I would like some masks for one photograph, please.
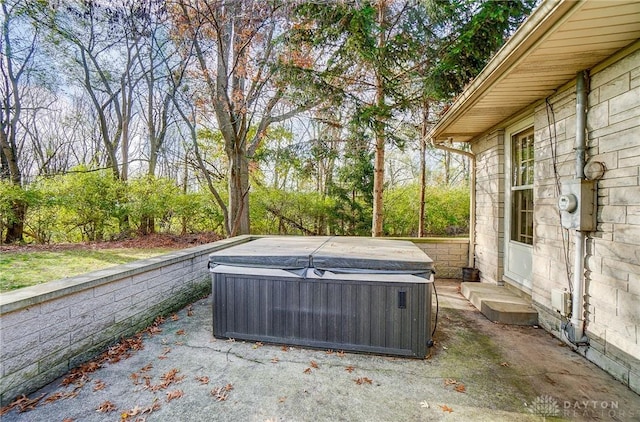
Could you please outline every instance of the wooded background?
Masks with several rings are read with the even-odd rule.
[[[2,2],[0,154],[0,241],[41,243],[119,238],[159,231],[177,233],[214,230],[225,236],[247,233],[370,235],[376,236],[457,235],[468,231],[468,164],[466,158],[430,147],[425,133],[465,84],[474,77],[536,4],[534,0],[485,1],[473,0],[282,1],[232,0],[115,0],[89,1],[6,0]],[[425,219],[420,218],[423,203]]]

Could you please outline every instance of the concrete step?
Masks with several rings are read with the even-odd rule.
[[[504,287],[485,283],[471,282],[463,282],[461,285],[461,294],[466,298],[490,320],[494,322],[513,325],[538,325],[538,314],[528,301],[518,296]]]

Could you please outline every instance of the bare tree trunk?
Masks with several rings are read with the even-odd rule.
[[[378,116],[378,120],[375,123],[375,142],[376,140],[374,163],[373,200],[373,208],[372,237],[378,237],[383,235],[383,221],[384,213],[383,208],[385,149],[385,143],[384,122],[380,120],[382,116]],[[378,23],[380,27],[378,42],[378,51],[381,52],[385,45],[384,12],[386,7],[385,0],[379,0],[377,4],[378,14]],[[385,99],[384,80],[379,71],[376,71],[376,104],[379,112],[385,107]]]
[[[249,200],[248,196],[249,188],[249,177],[248,160],[245,152],[240,148],[235,148],[233,152],[229,155],[229,215],[232,217],[231,224],[232,229],[230,235],[233,236],[240,234],[248,234],[250,229],[249,212]]]
[[[425,209],[426,187],[426,160],[425,156],[426,152],[426,141],[424,137],[421,137],[420,144],[420,155],[421,153],[420,162],[420,199],[419,216],[418,237],[423,238],[425,235]]]
[[[420,140],[420,199],[419,218],[418,237],[425,237],[425,222],[426,188],[426,154],[427,136],[429,129],[428,117],[429,115],[429,101],[425,98],[423,105],[423,110]]]
[[[19,188],[22,183],[22,175],[19,164],[17,133],[22,107],[20,79],[25,73],[29,71],[35,49],[37,33],[34,33],[31,43],[21,63],[16,62],[12,50],[9,24],[13,10],[8,10],[6,2],[1,2],[2,18],[2,41],[0,45],[0,71],[2,79],[2,90],[4,94],[0,109],[0,154],[2,158],[3,172],[0,176]],[[11,205],[13,217],[8,220],[5,240],[8,244],[23,241],[24,222],[26,214],[27,205],[23,200],[17,199]]]

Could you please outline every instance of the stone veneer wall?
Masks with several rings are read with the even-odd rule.
[[[408,238],[405,240],[410,240],[428,255],[434,262],[434,267],[436,272],[435,277],[440,279],[449,278],[462,279],[462,268],[468,266],[469,238]]]
[[[604,175],[597,183],[598,206],[596,231],[588,234],[585,269],[586,282],[585,295],[587,306],[585,318],[589,347],[580,347],[578,351],[640,394],[640,49],[591,74],[588,101],[587,128],[587,162],[601,162],[607,167]],[[542,324],[548,329],[559,334],[560,319],[550,309],[550,292],[552,288],[568,288],[568,278],[563,251],[568,250],[569,269],[573,264],[573,232],[559,229],[560,221],[557,209],[557,197],[551,164],[551,138],[557,143],[559,180],[564,181],[574,177],[575,107],[575,87],[570,87],[550,98],[553,114],[545,104],[537,107],[535,115],[536,143],[535,227],[534,278],[532,297],[540,311]]]
[[[502,285],[504,245],[504,188],[505,184],[504,175],[504,130],[498,130],[484,136],[472,144],[472,150],[476,156],[476,190],[475,265],[481,272],[482,281]]]
[[[0,295],[0,405],[5,405],[20,394],[27,394],[53,381],[75,367],[93,358],[124,337],[130,336],[149,326],[158,315],[166,315],[210,292],[211,284],[208,269],[208,253],[251,240],[250,235],[229,239],[78,276],[21,289]]]
[[[587,149],[587,162],[602,162],[607,167],[604,176],[597,182],[598,196],[597,231],[588,234],[585,269],[586,331],[591,344],[587,347],[581,346],[578,351],[640,394],[640,50],[636,42],[635,50],[613,63],[598,66],[591,72],[587,121],[588,140]],[[542,326],[561,338],[561,317],[551,310],[551,289],[568,289],[573,268],[573,232],[561,228],[557,201],[559,184],[575,177],[575,163],[576,103],[575,84],[568,84],[543,103],[536,105],[534,113],[535,149],[533,282],[531,296]],[[482,281],[499,282],[502,277],[502,255],[504,239],[504,159],[504,140],[497,131],[473,141],[472,148],[477,157],[477,190],[476,265],[482,272]]]

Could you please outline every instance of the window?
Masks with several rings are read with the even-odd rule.
[[[511,191],[512,202],[511,219],[511,240],[529,245],[533,245],[533,188],[534,166],[534,137],[533,128],[532,128],[517,134],[512,137],[512,160]]]

